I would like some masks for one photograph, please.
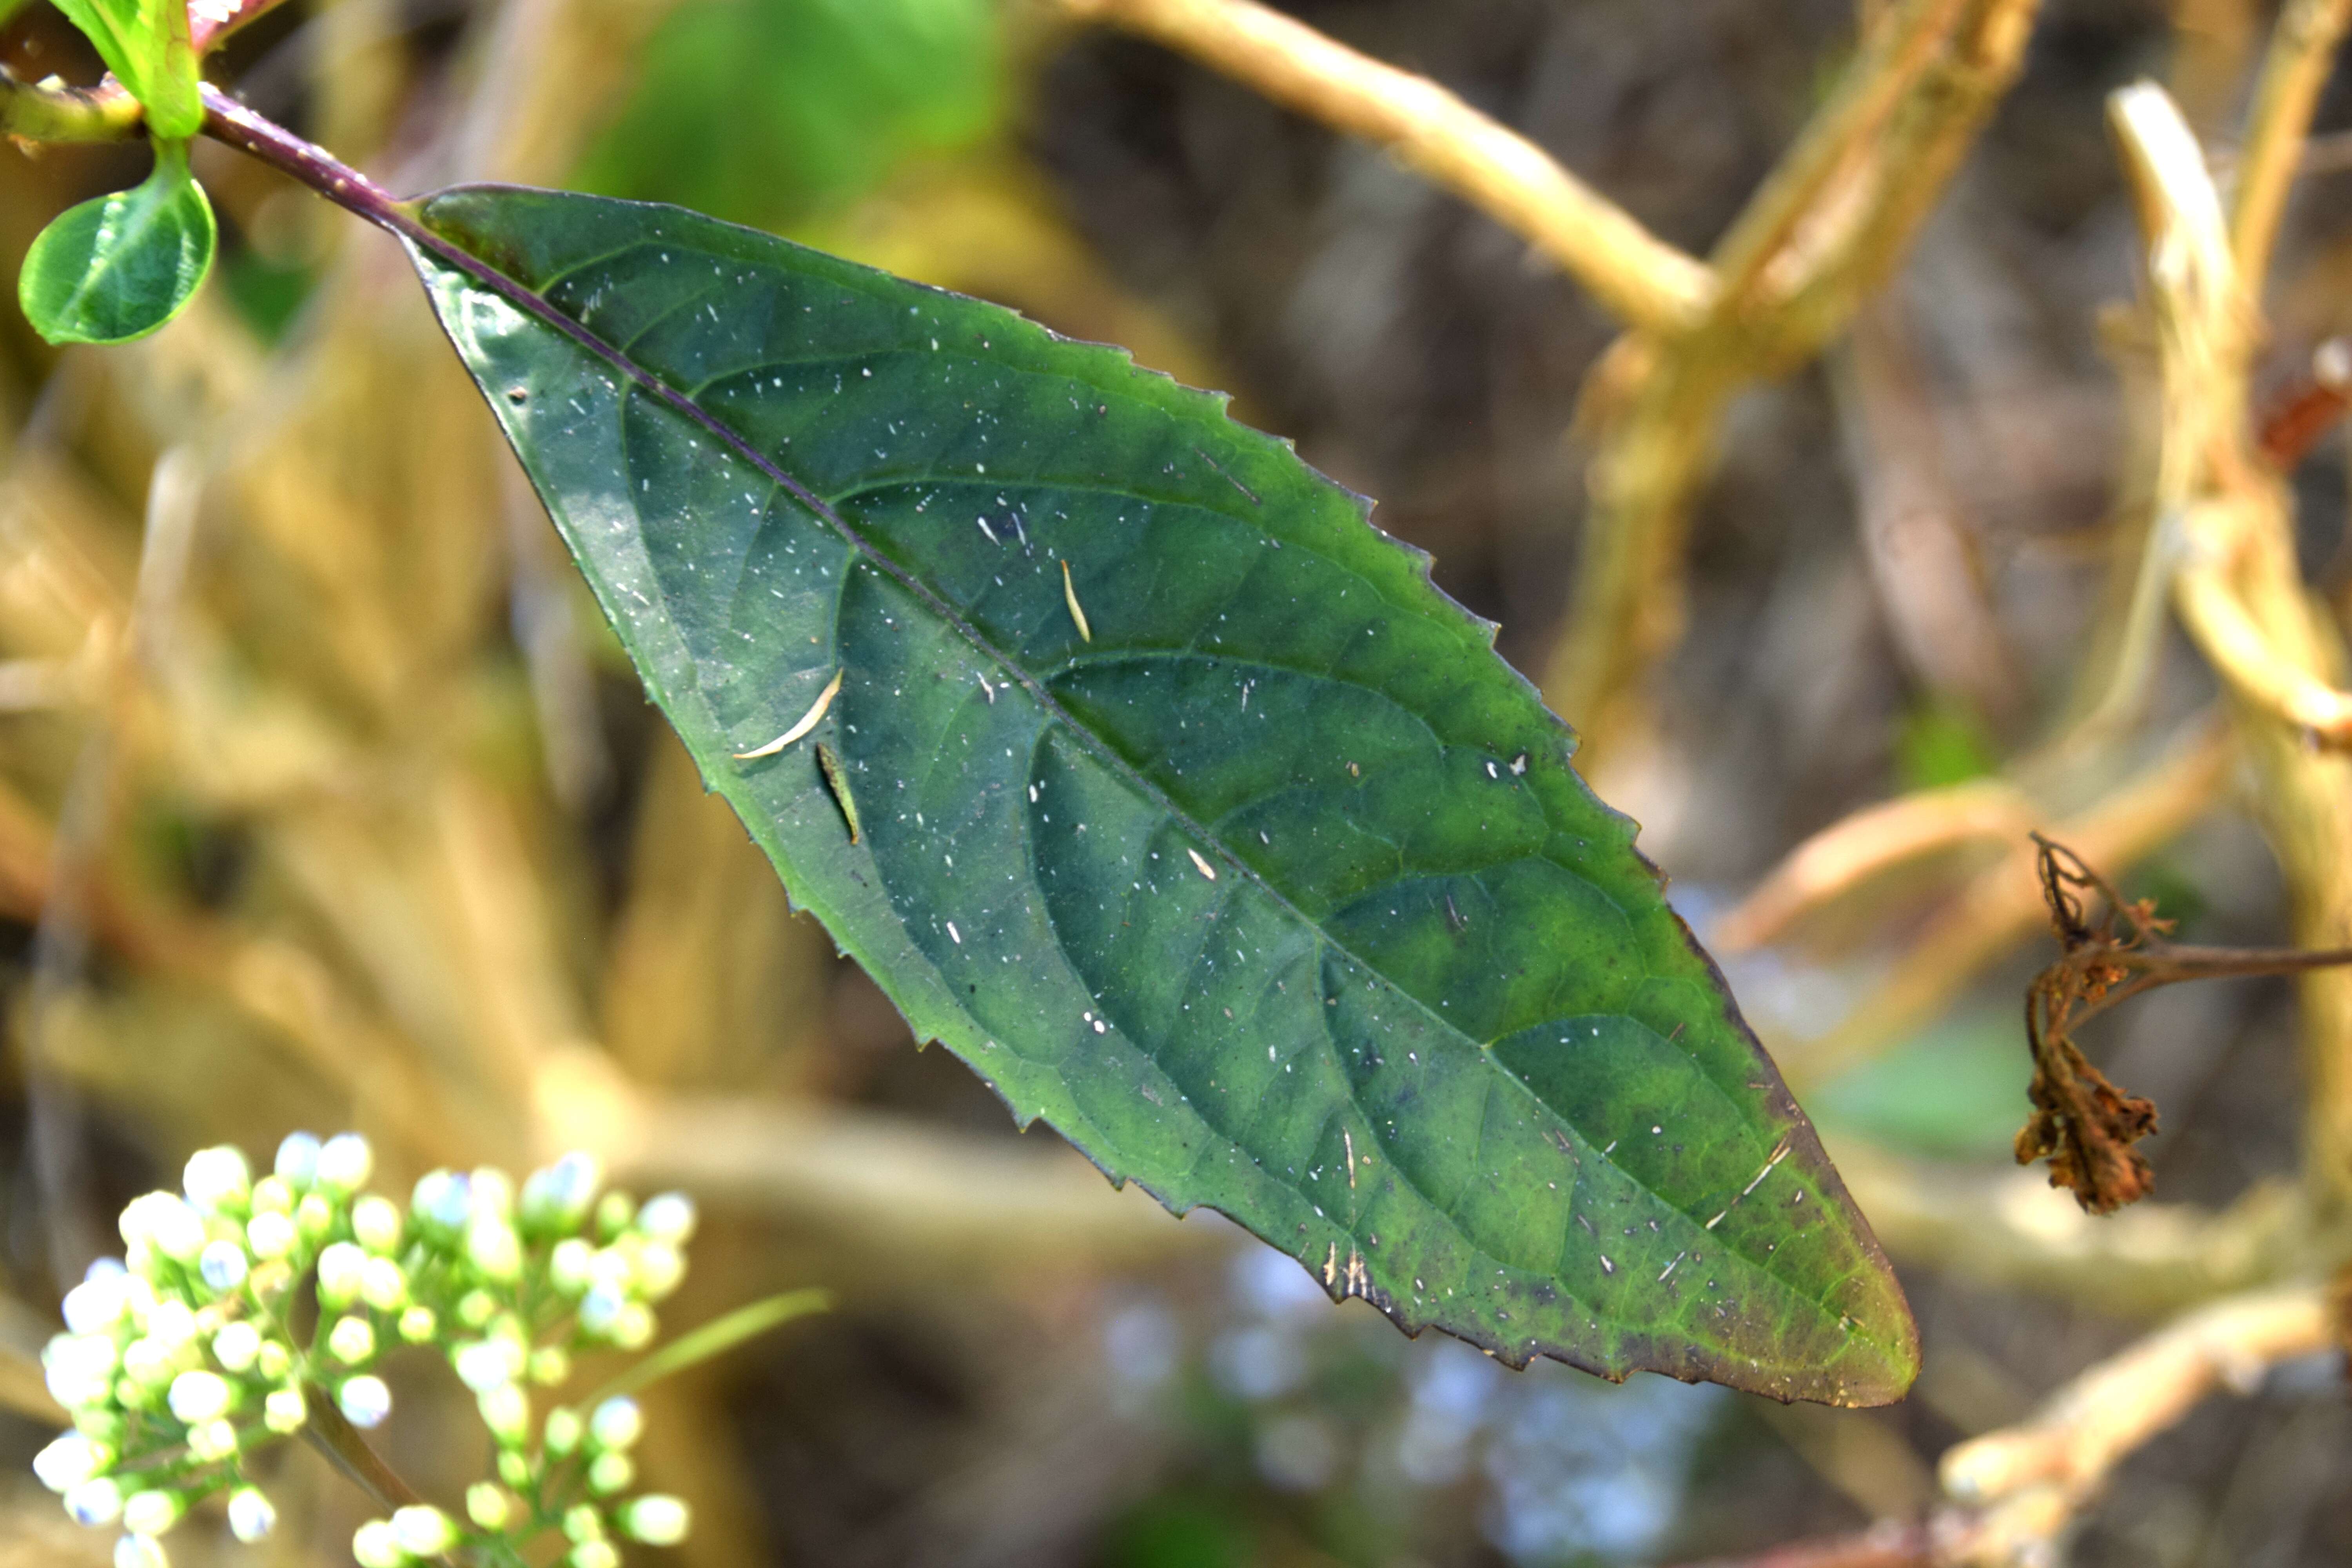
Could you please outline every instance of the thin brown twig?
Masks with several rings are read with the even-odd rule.
[[[1116,25],[1184,53],[1297,111],[1381,147],[1525,237],[1570,273],[1629,326],[1653,330],[1675,330],[1697,319],[1715,291],[1706,266],[1658,239],[1624,211],[1565,169],[1540,148],[1425,78],[1374,60],[1254,0],[1058,0],[1062,9],[1076,19]]]

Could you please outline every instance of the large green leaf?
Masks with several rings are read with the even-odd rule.
[[[38,332],[52,343],[117,343],[142,337],[161,328],[184,310],[212,265],[216,243],[216,223],[206,197],[189,172],[186,143],[157,143],[154,168],[140,186],[76,205],[37,235],[25,259],[19,276],[19,304]]]
[[[927,1037],[940,1038],[1010,1102],[1180,1212],[1211,1205],[1411,1330],[1435,1323],[1517,1364],[1540,1352],[1614,1377],[1642,1367],[1790,1396],[1862,1404],[1897,1395],[1916,1371],[1916,1337],[1898,1287],[1801,1114],[1633,845],[1633,825],[1594,801],[1569,766],[1570,734],[1491,650],[1491,631],[1433,590],[1422,558],[1367,525],[1364,505],[1201,395],[1012,315],[671,207],[479,187],[429,198],[417,258],[436,308],[659,703],[787,882]]]

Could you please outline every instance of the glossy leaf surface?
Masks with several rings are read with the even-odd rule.
[[[41,232],[26,254],[19,277],[19,303],[36,330],[51,343],[120,343],[158,330],[184,310],[213,264],[217,229],[208,200],[189,172],[185,143],[160,143],[152,173],[139,186],[74,205]]]
[[[1895,1397],[1916,1370],[1915,1335],[1898,1288],[1801,1114],[1632,845],[1633,826],[1593,800],[1569,766],[1569,732],[1491,650],[1491,632],[1429,584],[1424,560],[1367,525],[1364,505],[1202,395],[1012,315],[679,210],[541,193],[477,188],[441,194],[421,208],[435,233],[530,291],[519,300],[420,247],[434,302],[661,706],[803,905],[878,979],[922,1037],[940,1038],[1009,1101],[1179,1211],[1211,1205],[1410,1329],[1436,1324],[1517,1363],[1544,1352],[1612,1376],[1643,1367],[1797,1397],[1862,1403]],[[856,843],[818,748],[829,751],[864,827]]]
[[[143,107],[151,132],[160,139],[183,141],[195,134],[204,119],[199,96],[199,64],[193,45],[186,0],[57,0],[58,8],[89,37],[111,73]]]

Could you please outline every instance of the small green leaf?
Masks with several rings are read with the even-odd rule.
[[[426,198],[415,254],[440,316],[659,704],[803,904],[875,975],[922,1037],[944,1041],[1028,1121],[1045,1118],[1117,1180],[1133,1179],[1177,1212],[1213,1205],[1412,1332],[1434,1324],[1517,1364],[1547,1353],[1614,1378],[1644,1368],[1793,1397],[1865,1405],[1896,1397],[1916,1372],[1916,1337],[1898,1284],[1801,1112],[1633,844],[1633,826],[1593,798],[1568,764],[1571,736],[1492,649],[1492,633],[1431,586],[1425,560],[1368,525],[1364,504],[1202,395],[1013,315],[677,209],[540,192],[477,187]]]
[[[80,204],[58,217],[36,239],[22,266],[18,293],[23,311],[41,335],[52,343],[121,343],[147,335],[165,325],[185,308],[212,265],[216,241],[215,222],[208,199],[188,171],[186,143],[157,143],[154,171],[138,187]]]
[[[185,141],[202,128],[203,111],[199,93],[199,64],[194,47],[185,0],[57,0],[58,8],[89,37],[111,72],[145,110],[150,131],[161,141]]]

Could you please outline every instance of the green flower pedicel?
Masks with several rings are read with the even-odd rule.
[[[569,1568],[614,1568],[624,1542],[672,1545],[687,1533],[688,1509],[677,1498],[631,1492],[643,1416],[628,1391],[823,1302],[814,1292],[757,1304],[693,1334],[643,1363],[585,1408],[535,1408],[585,1349],[646,1347],[656,1332],[656,1305],[678,1286],[697,1215],[690,1199],[670,1193],[639,1205],[602,1186],[596,1162],[575,1152],[515,1184],[499,1170],[434,1171],[416,1184],[408,1208],[365,1190],[374,1161],[364,1138],[295,1133],[281,1143],[271,1173],[257,1181],[237,1149],[208,1148],[187,1162],[183,1194],[149,1193],[121,1213],[124,1259],[100,1259],[62,1303],[67,1327],[43,1352],[47,1385],[75,1424],[35,1458],[35,1471],[79,1524],[121,1527],[116,1568],[165,1568],[163,1537],[202,1500],[223,1494],[230,1533],[249,1543],[271,1533],[277,1510],[247,1472],[255,1451],[320,1423],[373,1429],[394,1413],[381,1360],[408,1346],[433,1346],[472,1394],[495,1447],[495,1477],[468,1489],[461,1515],[418,1502],[363,1525],[352,1544],[362,1568],[449,1559],[503,1565],[547,1560],[532,1543],[560,1533]],[[301,1343],[292,1330],[301,1291],[314,1293],[317,1326]]]

